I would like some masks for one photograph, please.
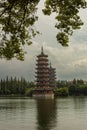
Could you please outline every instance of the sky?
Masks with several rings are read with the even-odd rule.
[[[87,80],[87,18],[86,13],[87,15],[87,9],[80,10],[80,14],[82,21],[83,19],[84,24],[80,30],[75,31],[72,37],[70,37],[69,47],[63,47],[57,42],[56,37],[57,31],[54,26],[56,22],[54,18],[55,16],[55,14],[54,14],[50,16],[44,16],[41,10],[43,7],[43,1],[41,1],[38,7],[39,9],[37,13],[39,17],[39,19],[37,23],[35,24],[35,28],[41,32],[41,35],[35,36],[37,37],[33,39],[33,44],[27,47],[24,47],[24,48],[27,52],[27,54],[25,56],[25,60],[23,61],[19,61],[15,59],[13,59],[9,61],[5,59],[0,59],[0,79],[2,78],[6,78],[6,76],[11,77],[15,77],[15,76],[19,78],[23,77],[27,80],[30,81],[34,81],[35,79],[35,72],[37,55],[41,53],[41,48],[43,45],[44,51],[44,53],[48,55],[48,58],[54,68],[56,68],[56,74],[57,80],[72,80],[75,78]]]

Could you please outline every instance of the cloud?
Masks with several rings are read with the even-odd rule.
[[[55,66],[57,73],[57,78],[66,79],[70,79],[75,77],[80,78],[87,78],[87,76],[84,77],[84,74],[87,75],[87,44],[72,44],[72,45],[66,48],[61,47],[57,48],[58,47],[45,46],[47,52],[48,52],[50,59],[52,62],[53,66]]]

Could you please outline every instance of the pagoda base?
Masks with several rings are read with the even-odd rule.
[[[35,98],[52,98],[53,100],[54,96],[54,93],[52,89],[50,88],[51,89],[47,88],[46,89],[42,88],[38,89],[40,88],[33,90],[33,92],[32,96]]]

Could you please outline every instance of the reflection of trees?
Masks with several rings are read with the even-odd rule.
[[[26,104],[25,100],[21,99],[23,100],[16,98],[18,99],[6,99],[5,102],[3,98],[1,103],[0,101],[0,111],[4,111],[2,110],[7,111],[8,111],[8,110],[14,113],[18,111],[18,110],[22,110],[20,111],[24,112],[27,104]]]
[[[47,99],[41,99],[43,100],[39,99],[37,101],[37,116],[38,126],[37,130],[48,130],[53,127],[55,127],[56,121],[56,104],[55,100]]]
[[[76,110],[78,111],[78,109],[82,109],[85,108],[85,97],[76,97],[74,98],[73,99],[74,103],[75,107],[74,105],[75,109]]]

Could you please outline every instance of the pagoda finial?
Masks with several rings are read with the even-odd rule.
[[[43,45],[41,48],[41,54],[43,54]]]

